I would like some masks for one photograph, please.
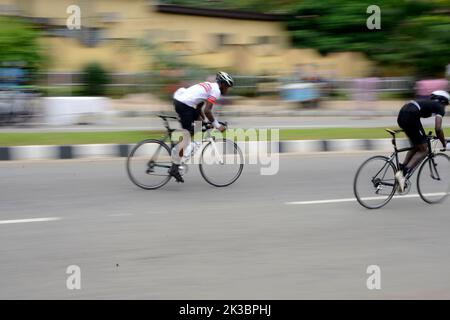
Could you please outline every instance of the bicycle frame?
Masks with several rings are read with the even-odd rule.
[[[407,152],[414,149],[414,146],[398,149],[395,135],[393,133],[392,144],[394,148],[394,152],[388,157],[388,161],[375,175],[372,180],[372,183],[380,185],[391,186],[391,187],[395,186],[395,182],[391,183],[385,182],[384,180],[376,181],[376,177],[388,167],[388,162],[393,163],[397,171],[399,170],[400,164],[399,157],[399,153]],[[431,132],[427,137],[427,146],[428,152],[425,158],[418,163],[411,171],[406,178],[409,179],[422,164],[429,159],[433,159],[430,161],[430,171],[432,174],[432,178],[436,180],[440,180],[439,174],[436,168],[436,164],[434,162],[433,157],[434,159],[434,153],[431,145],[431,141],[436,137],[431,136]]]
[[[170,147],[171,151],[175,146],[175,143],[173,142],[172,135],[176,130],[176,129],[171,128],[167,119],[172,119],[176,120],[176,117],[160,116],[160,117],[164,122],[164,126],[167,132],[160,140],[165,143],[169,140],[170,142]],[[210,142],[216,155],[218,155],[220,164],[223,164],[223,159],[217,149],[215,142],[215,137],[211,135],[212,128],[208,129],[202,127],[202,132],[206,133],[202,137],[202,142]],[[148,165],[149,169],[152,165],[153,160],[155,156],[158,156],[161,148],[160,145],[153,156],[149,161],[147,165]]]
[[[414,146],[398,149],[397,146],[395,134],[392,139],[392,143],[394,147],[394,151],[389,158],[389,161],[394,163],[397,171],[399,169],[400,165],[399,157],[399,153],[407,152],[414,149]],[[433,159],[434,155],[433,149],[431,145],[431,141],[437,139],[432,136],[430,131],[430,133],[427,137],[427,154],[411,171],[406,178],[409,179],[422,164],[429,159]],[[436,165],[433,160],[430,162],[430,172],[434,172],[438,175],[436,168]],[[431,167],[431,163],[433,164],[433,170]],[[439,176],[436,180],[440,180]],[[395,159],[395,162],[392,161]]]

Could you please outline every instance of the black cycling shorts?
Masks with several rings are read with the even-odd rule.
[[[175,109],[180,118],[180,121],[182,128],[188,130],[192,135],[194,132],[194,122],[198,120],[199,118],[199,114],[196,108],[191,107],[177,100],[173,101]]]
[[[409,103],[404,105],[400,111],[398,116],[397,123],[405,132],[412,144],[415,146],[427,143],[427,138],[420,119],[420,112],[418,108],[413,104]]]

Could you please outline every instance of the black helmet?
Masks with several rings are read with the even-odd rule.
[[[232,78],[228,73],[220,71],[220,72],[217,73],[216,77],[216,81],[219,83],[225,83],[228,87],[232,87],[234,84],[234,82]]]
[[[436,90],[438,91],[433,91],[430,96],[430,99],[434,100],[438,100],[439,102],[445,104],[443,105],[448,105],[449,103],[450,97],[449,93],[443,90]]]

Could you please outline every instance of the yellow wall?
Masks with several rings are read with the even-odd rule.
[[[142,72],[148,70],[152,61],[150,57],[143,52],[132,47],[132,50],[129,50],[129,46],[123,44],[118,41],[113,41],[96,48],[86,48],[77,41],[73,39],[59,38],[54,37],[42,39],[42,45],[51,48],[49,55],[51,62],[50,71],[80,71],[85,64],[94,61],[101,63],[107,70],[118,72]]]

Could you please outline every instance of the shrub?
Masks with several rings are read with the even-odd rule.
[[[105,70],[99,63],[94,62],[88,64],[83,68],[81,77],[82,89],[81,91],[83,96],[100,96],[105,94],[106,90],[106,85],[111,82],[108,74]]]

